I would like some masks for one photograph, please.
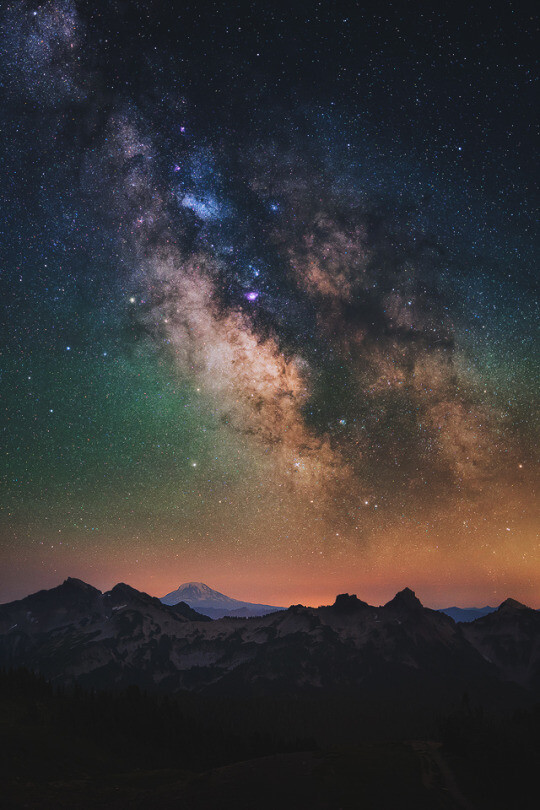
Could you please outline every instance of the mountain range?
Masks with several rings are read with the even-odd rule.
[[[315,608],[294,605],[285,610],[251,618],[226,617],[213,621],[181,601],[172,606],[122,583],[106,593],[71,577],[58,587],[0,606],[0,666],[8,668],[23,666],[56,681],[106,688],[136,684],[147,689],[174,692],[182,690],[232,695],[336,692],[352,690],[368,698],[390,696],[456,699],[466,691],[502,701],[523,700],[540,695],[540,613],[509,598],[492,613],[468,623],[457,623],[444,613],[424,607],[408,587],[383,606],[375,607],[347,594],[339,595],[332,605]]]
[[[213,589],[201,582],[187,582],[160,599],[165,605],[174,605],[182,601],[197,611],[214,619],[226,616],[248,617],[265,615],[287,609],[282,607],[247,602],[232,598]],[[462,608],[454,606],[440,609],[438,611],[452,617],[456,622],[469,622],[495,611],[496,607],[487,606],[480,608]]]
[[[446,608],[440,609],[440,612],[444,613],[452,618],[457,622],[470,622],[494,612],[497,608],[495,607],[487,606],[479,608],[474,607],[472,608],[462,608],[453,606]]]

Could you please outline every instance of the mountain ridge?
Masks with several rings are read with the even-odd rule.
[[[350,594],[339,594],[333,604],[316,608],[297,605],[272,613],[248,618],[228,616],[213,620],[180,603],[171,606],[122,582],[104,593],[79,581],[67,581],[60,586],[0,606],[0,668],[26,667],[52,679],[97,688],[120,688],[134,683],[148,690],[183,691],[233,695],[360,691],[368,699],[389,699],[396,693],[415,700],[459,700],[465,690],[504,702],[529,700],[528,695],[540,695],[540,613],[508,599],[494,612],[469,623],[457,623],[444,613],[424,607],[411,589],[405,588],[383,606],[371,606]]]

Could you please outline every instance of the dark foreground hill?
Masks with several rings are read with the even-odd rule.
[[[211,807],[240,810],[300,810],[356,810],[360,808],[428,810],[499,810],[536,808],[536,783],[540,759],[540,707],[490,715],[464,698],[449,712],[422,716],[420,726],[411,704],[408,725],[398,734],[392,707],[363,703],[360,695],[339,699],[326,697],[227,698],[181,693],[174,696],[143,693],[136,687],[110,693],[55,687],[28,671],[0,672],[0,778],[2,785],[2,808],[87,810],[104,809],[206,810]]]

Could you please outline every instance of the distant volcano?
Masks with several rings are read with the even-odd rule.
[[[183,584],[176,590],[161,598],[161,602],[169,606],[184,602],[201,613],[215,619],[227,616],[236,616],[240,617],[261,616],[286,609],[282,607],[252,603],[235,599],[214,590],[204,583],[198,582],[189,582]]]

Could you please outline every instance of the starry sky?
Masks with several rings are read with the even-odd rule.
[[[538,472],[538,356],[534,163],[537,95],[535,49],[537,22],[526,3],[423,4],[421,11],[400,2],[208,2],[20,0],[4,6],[0,22],[0,168],[1,433],[3,444],[0,511],[0,601],[7,601],[74,575],[104,589],[121,580],[157,596],[193,579],[236,597],[274,604],[323,604],[345,590],[378,604],[407,584],[430,606],[497,604],[509,595],[540,608],[540,548],[534,490]]]

